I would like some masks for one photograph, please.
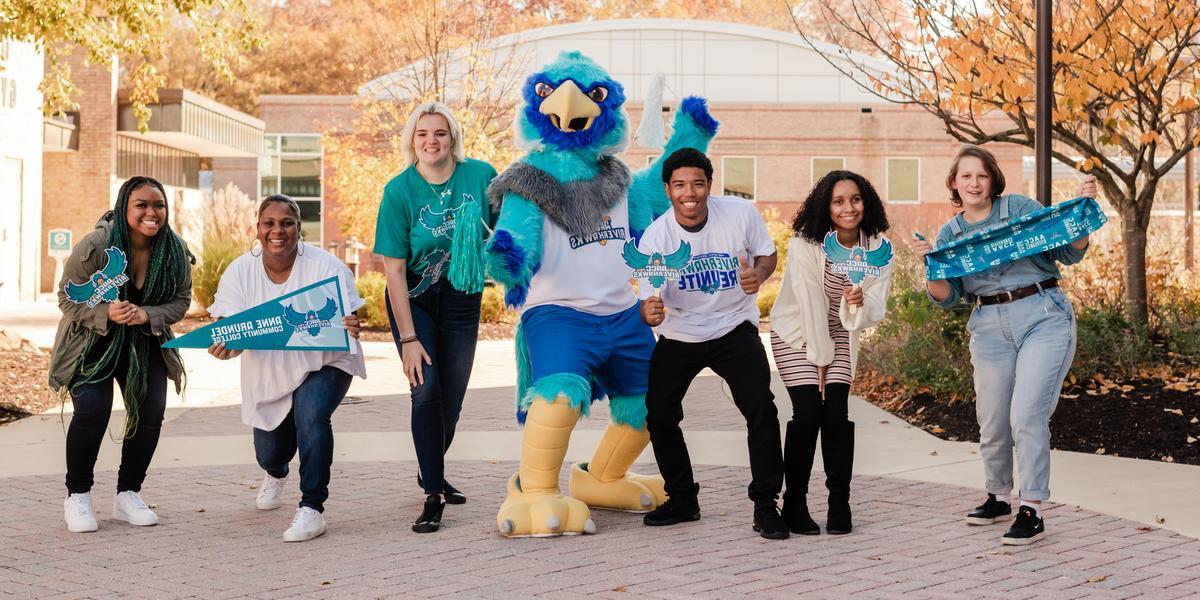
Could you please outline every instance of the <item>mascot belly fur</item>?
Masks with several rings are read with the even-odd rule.
[[[488,191],[492,204],[501,206],[499,220],[485,252],[489,275],[506,287],[506,303],[524,309],[518,333],[518,419],[525,423],[520,468],[508,483],[508,495],[497,516],[498,530],[507,537],[541,537],[595,532],[588,507],[635,512],[649,511],[666,500],[662,478],[637,475],[627,470],[647,445],[645,394],[654,334],[641,320],[622,251],[627,239],[638,239],[654,218],[670,208],[661,179],[661,162],[678,148],[691,147],[704,152],[718,127],[701,98],[684,98],[675,119],[673,133],[657,162],[635,175],[614,155],[625,148],[629,135],[622,87],[594,62],[577,52],[564,52],[551,64],[529,77],[523,88],[524,105],[518,109],[516,138],[527,154],[497,178]],[[573,427],[594,399],[609,398],[611,421],[591,461],[571,466],[568,496],[559,492],[558,481]]]

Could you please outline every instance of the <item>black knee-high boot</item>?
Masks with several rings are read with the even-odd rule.
[[[784,496],[782,515],[792,533],[807,535],[816,535],[820,533],[820,528],[809,513],[806,496],[814,458],[819,427],[815,422],[798,422],[794,420],[787,423],[784,453],[786,490]]]
[[[826,486],[829,490],[828,511],[826,529],[829,534],[846,534],[852,532],[852,520],[849,500],[854,448],[854,422],[847,420],[840,423],[827,423],[822,427],[821,440],[823,458],[826,474]]]

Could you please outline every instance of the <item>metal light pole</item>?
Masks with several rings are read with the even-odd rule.
[[[1185,269],[1192,270],[1194,261],[1194,223],[1195,201],[1193,151],[1186,152],[1185,159],[1184,202],[1184,223]],[[1185,136],[1192,137],[1195,124],[1193,112],[1189,112],[1185,119]]]
[[[1052,0],[1036,0],[1036,64],[1035,131],[1036,197],[1044,206],[1051,205],[1051,183],[1052,171],[1050,151],[1051,147],[1051,124],[1053,104],[1052,49],[1053,30],[1052,21]]]

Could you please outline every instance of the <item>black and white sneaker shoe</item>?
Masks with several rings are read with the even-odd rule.
[[[989,493],[986,502],[969,513],[966,518],[967,525],[991,525],[998,521],[1006,521],[1012,517],[1012,509],[1010,503],[999,501],[994,494]]]
[[[1044,520],[1037,516],[1037,510],[1028,505],[1020,507],[1015,521],[1001,539],[1003,545],[1029,545],[1041,539],[1045,533]]]

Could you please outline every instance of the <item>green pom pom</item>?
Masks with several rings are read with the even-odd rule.
[[[465,293],[481,293],[484,286],[484,229],[482,203],[476,199],[462,204],[455,226],[454,236],[451,247],[451,260],[449,274],[450,281],[454,288]]]

